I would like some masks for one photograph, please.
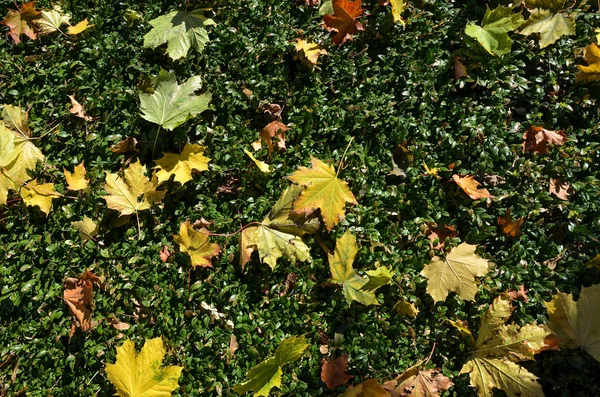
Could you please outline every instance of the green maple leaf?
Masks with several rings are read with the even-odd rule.
[[[516,29],[524,22],[520,13],[513,13],[511,7],[505,7],[499,6],[493,10],[487,9],[481,26],[470,23],[466,26],[465,33],[469,36],[475,38],[491,55],[502,55],[510,52],[512,42],[507,33]]]
[[[205,28],[207,25],[215,25],[214,20],[204,17],[203,10],[195,10],[190,12],[184,11],[174,11],[154,19],[149,22],[154,28],[144,36],[144,48],[154,48],[167,43],[167,54],[174,60],[181,58],[186,56],[191,47],[200,53],[209,41],[208,33]]]
[[[155,123],[168,130],[172,130],[198,114],[208,109],[211,98],[211,94],[207,93],[200,95],[195,95],[195,93],[201,86],[201,80],[199,76],[194,76],[190,78],[184,83],[179,86],[174,75],[165,71],[161,71],[158,76],[155,88],[152,94],[140,93],[140,97],[142,117],[151,122]]]
[[[536,33],[540,34],[539,44],[541,49],[557,41],[562,36],[575,34],[575,18],[576,14],[571,14],[564,12],[559,12],[564,8],[565,0],[529,0],[524,2],[530,12],[530,16],[522,26],[520,33],[527,36]]]

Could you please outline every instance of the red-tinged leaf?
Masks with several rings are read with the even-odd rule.
[[[333,0],[332,3],[334,11],[334,15],[324,15],[323,20],[323,25],[326,30],[338,32],[333,37],[333,43],[340,45],[349,40],[359,31],[363,30],[362,24],[356,20],[364,11],[361,7],[361,0],[352,1],[346,0]]]
[[[328,359],[323,362],[321,372],[321,379],[326,385],[329,390],[333,390],[340,386],[347,384],[353,377],[345,373],[347,367],[348,361],[348,355],[344,355],[333,360]]]
[[[511,210],[510,209],[505,212],[505,216],[497,218],[498,224],[502,229],[504,233],[510,236],[515,237],[519,237],[521,234],[521,230],[524,223],[525,218],[523,217],[513,221],[511,214]]]
[[[521,300],[525,303],[528,303],[529,301],[527,294],[527,290],[525,289],[523,285],[520,285],[518,290],[511,290],[507,291],[507,293],[511,300]]]
[[[443,250],[445,247],[445,242],[446,238],[453,238],[458,236],[459,232],[454,226],[450,225],[446,225],[439,227],[434,224],[428,226],[427,234],[429,234],[430,243],[431,249]],[[438,242],[434,247],[434,243],[437,238]]]
[[[562,200],[568,201],[569,196],[571,195],[573,191],[570,184],[560,179],[551,178],[549,182],[549,194],[553,195]]]
[[[40,18],[41,12],[34,9],[36,1],[32,1],[22,5],[20,9],[16,10],[9,10],[8,14],[0,24],[7,25],[10,29],[9,34],[16,44],[20,43],[20,36],[23,34],[33,40],[37,39],[36,28],[33,21],[34,21]]]
[[[548,153],[549,147],[551,145],[562,145],[567,141],[567,137],[562,130],[558,131],[548,130],[538,126],[532,126],[523,134],[523,145],[522,143],[523,153],[529,151],[535,154],[544,154]]]

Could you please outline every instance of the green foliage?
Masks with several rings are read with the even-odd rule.
[[[513,13],[513,7],[507,7],[499,6],[493,10],[487,9],[482,22],[482,27],[470,22],[465,29],[466,34],[474,38],[492,55],[503,55],[509,53],[512,45],[512,41],[507,33],[516,29],[524,22],[520,13]]]

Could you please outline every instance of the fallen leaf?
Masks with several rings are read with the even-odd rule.
[[[83,119],[88,122],[92,121],[94,119],[90,116],[86,115],[86,114],[82,105],[75,99],[74,95],[68,95],[71,101],[72,107],[70,110],[71,113],[75,115],[75,116]]]
[[[160,257],[161,261],[166,262],[170,259],[169,258],[173,255],[173,253],[169,251],[169,247],[166,244],[159,252]]]
[[[334,31],[336,33],[333,37],[333,43],[340,45],[349,40],[352,40],[353,36],[359,31],[364,30],[362,24],[356,20],[354,20],[362,15],[364,11],[361,7],[361,0],[352,1],[346,0],[332,0],[332,6],[334,11],[333,15],[327,14],[323,16],[323,27],[330,32]]]
[[[180,233],[174,239],[179,245],[181,252],[187,253],[191,260],[191,263],[194,268],[198,266],[203,267],[212,267],[211,258],[219,254],[220,249],[219,245],[209,242],[209,231],[203,228],[199,232],[194,230],[188,221],[180,223]]]
[[[454,327],[460,332],[462,337],[467,337],[471,340],[473,345],[475,344],[475,341],[469,328],[468,323],[466,320],[462,320],[458,319],[456,320],[446,319],[446,321]]]
[[[72,191],[77,191],[86,189],[88,187],[89,181],[85,178],[86,172],[85,166],[83,160],[80,164],[75,167],[73,174],[64,168],[63,169],[66,181],[68,185],[68,189]]]
[[[557,131],[547,130],[540,126],[531,126],[523,135],[523,142],[522,146],[523,152],[529,151],[535,154],[547,154],[550,145],[562,145],[568,140],[563,130]]]
[[[18,10],[9,10],[8,14],[1,23],[2,24],[10,28],[9,34],[15,43],[19,44],[21,40],[20,37],[23,34],[33,40],[37,40],[36,28],[34,22],[40,18],[41,12],[35,10],[35,5],[36,1],[32,1],[22,5]]]
[[[229,347],[227,353],[227,361],[226,359],[227,364],[231,364],[231,362],[238,348],[237,337],[233,334],[231,334],[230,338]]]
[[[485,12],[481,27],[471,22],[466,26],[465,33],[469,36],[474,38],[483,46],[486,51],[492,55],[503,55],[509,53],[511,49],[512,42],[507,33],[517,29],[524,21],[521,16],[521,13],[513,13],[513,7],[509,7],[499,6],[492,11],[486,4],[487,10]]]
[[[267,359],[251,368],[247,375],[245,381],[232,387],[239,396],[253,390],[253,396],[268,396],[270,391],[274,387],[281,387],[282,366],[297,360],[302,357],[303,353],[309,346],[304,336],[294,336],[283,340],[275,351],[274,356]]]
[[[539,42],[540,48],[544,48],[554,43],[562,36],[575,34],[575,13],[559,12],[564,8],[565,0],[548,0],[538,1],[526,0],[525,5],[528,9],[530,14],[528,19],[520,26],[520,33],[527,36],[538,32],[540,36]]]
[[[445,376],[436,369],[422,370],[423,362],[420,362],[409,368],[403,373],[393,380],[384,383],[383,387],[390,393],[391,397],[439,397],[441,393],[449,389],[453,384],[448,377]]]
[[[510,290],[506,292],[508,296],[509,296],[511,300],[521,300],[525,303],[528,303],[529,301],[527,294],[527,289],[526,291],[523,285],[520,285],[518,290]]]
[[[403,145],[397,145],[397,146],[392,156],[392,160],[393,168],[389,175],[397,176],[402,177],[406,177],[405,170],[413,165],[414,157],[412,153]]]
[[[404,27],[405,23],[405,22],[401,15],[407,7],[407,3],[403,0],[391,0],[388,2],[390,2],[392,9],[392,13],[394,21],[395,22],[400,22]]]
[[[275,137],[278,150],[286,150],[286,145],[285,132],[289,130],[289,127],[283,123],[277,120],[270,123],[263,128],[261,132],[261,136],[265,141],[267,145],[269,157],[270,157],[275,146],[273,140]]]
[[[369,379],[358,385],[349,387],[344,393],[341,397],[392,397],[383,387],[379,385],[377,379]]]
[[[428,279],[427,293],[430,294],[435,302],[444,301],[450,291],[456,292],[461,299],[474,301],[477,290],[477,286],[475,283],[475,277],[483,277],[488,273],[489,269],[488,261],[479,257],[474,252],[478,246],[462,243],[443,258],[438,257],[434,257],[431,263],[427,264],[420,274]]]
[[[120,331],[124,331],[129,329],[131,327],[130,324],[123,322],[119,321],[114,315],[111,319],[109,324],[114,328]]]
[[[511,211],[512,210],[508,209],[503,217],[498,217],[497,220],[498,224],[502,229],[505,234],[514,237],[519,237],[521,234],[521,230],[525,220],[525,217],[522,217],[516,220],[512,220]]]
[[[297,39],[296,47],[296,51],[298,54],[295,58],[300,60],[311,69],[317,65],[318,60],[319,56],[328,54],[324,47],[318,44],[309,42],[301,39]]]
[[[394,306],[393,309],[397,314],[402,315],[407,315],[413,318],[416,318],[419,312],[419,310],[411,303],[407,301],[403,300],[398,300]]]
[[[549,182],[549,194],[553,195],[562,200],[568,201],[569,196],[573,193],[573,189],[570,186],[570,184],[560,179],[551,178]]]
[[[38,206],[40,210],[48,216],[52,206],[52,199],[61,196],[55,191],[53,183],[38,184],[37,180],[27,182],[21,189],[20,195],[24,202],[28,206]]]
[[[337,174],[333,167],[311,156],[312,168],[300,167],[295,173],[287,178],[293,182],[306,187],[294,203],[293,209],[295,213],[309,215],[319,209],[327,230],[331,231],[336,224],[345,216],[344,208],[346,203],[357,204],[355,197],[348,187],[347,183],[337,178]]]
[[[459,231],[452,225],[445,224],[442,228],[434,224],[429,225],[426,233],[429,234],[430,246],[432,249],[441,250],[443,251],[445,247],[445,242],[447,238],[453,239],[459,235]],[[439,242],[434,246],[436,240]]]
[[[505,293],[495,299],[482,319],[477,339],[473,350],[468,360],[459,372],[469,374],[471,386],[477,390],[479,396],[492,396],[494,388],[502,389],[509,397],[544,397],[541,386],[537,381],[537,377],[526,369],[516,363],[523,361],[533,360],[536,353],[548,347],[544,341],[549,332],[546,327],[533,324],[527,324],[521,327],[515,324],[505,325],[514,310],[510,299]]]
[[[348,362],[348,355],[344,355],[334,359],[327,359],[323,361],[321,369],[321,379],[326,385],[329,390],[334,390],[338,387],[346,384],[354,377],[345,373]]]
[[[267,163],[257,159],[256,158],[251,152],[244,148],[243,150],[246,155],[252,160],[259,169],[260,171],[264,173],[268,173],[272,172],[272,167],[268,164]]]
[[[271,119],[279,119],[281,118],[281,114],[283,110],[281,106],[279,104],[273,103],[270,103],[262,105],[259,107],[262,108],[263,112],[267,114]]]
[[[547,324],[553,334],[548,338],[550,344],[557,343],[559,347],[570,349],[581,349],[587,351],[595,360],[600,361],[600,317],[598,314],[600,311],[600,283],[589,287],[582,288],[579,298],[575,303],[572,294],[568,294],[560,292],[549,302],[545,302],[549,315],[549,321]]]
[[[577,65],[580,72],[576,74],[576,82],[594,82],[600,80],[600,48],[595,44],[593,43],[585,48],[584,55],[585,62],[589,65]]]
[[[35,22],[38,28],[39,35],[43,35],[50,34],[55,32],[60,31],[60,27],[64,24],[70,25],[70,15],[63,13],[62,9],[59,5],[55,5],[52,10],[47,10],[41,11],[40,18],[36,19]]]
[[[136,355],[134,341],[126,340],[121,346],[116,348],[117,352],[116,362],[106,364],[107,379],[115,386],[118,397],[167,397],[179,387],[178,383],[183,367],[175,366],[160,366],[166,353],[161,337],[152,339],[147,339],[139,354]]]
[[[453,177],[454,180],[457,184],[471,199],[476,200],[484,198],[494,198],[487,189],[483,188],[479,188],[480,184],[473,176],[469,176],[461,177],[455,174]]]
[[[73,227],[77,228],[80,237],[83,243],[90,240],[94,240],[94,237],[98,235],[98,225],[90,218],[85,215],[82,221],[76,221],[71,223]]]
[[[65,301],[70,309],[75,321],[75,326],[86,332],[92,329],[91,317],[93,301],[93,283],[101,281],[100,279],[90,271],[86,270],[80,278],[67,278],[65,282],[64,292],[63,296]]]
[[[187,143],[184,148],[181,154],[168,153],[164,153],[162,158],[156,161],[156,174],[159,184],[169,180],[171,176],[174,176],[174,181],[181,183],[183,185],[193,179],[192,174],[193,170],[200,171],[204,171],[208,169],[208,163],[211,159],[204,155],[205,147],[200,145]]]
[[[454,72],[455,78],[456,80],[460,80],[462,78],[466,78],[470,77],[469,75],[466,67],[462,61],[462,58],[457,56],[454,61]]]
[[[121,154],[137,152],[136,147],[138,143],[136,139],[132,137],[128,137],[111,146],[111,151],[114,153]]]
[[[598,254],[588,262],[586,264],[587,267],[590,268],[596,268],[600,270],[600,254]]]
[[[87,18],[72,26],[67,27],[67,33],[72,35],[76,35],[82,33],[82,32],[95,25],[90,25],[88,19],[87,21]]]

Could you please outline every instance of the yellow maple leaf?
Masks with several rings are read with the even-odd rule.
[[[21,188],[20,195],[27,206],[39,206],[41,211],[48,215],[52,207],[52,199],[60,195],[54,190],[54,184],[52,183],[38,184],[36,180],[32,181],[30,181]]]
[[[212,267],[211,258],[215,256],[219,253],[220,249],[219,244],[209,243],[209,233],[206,229],[202,228],[200,232],[196,231],[188,221],[187,221],[180,224],[180,233],[174,239],[179,245],[181,252],[187,253],[191,260],[191,263],[194,268],[197,266],[206,267]]]
[[[90,25],[88,19],[87,21],[87,18],[72,26],[68,26],[67,32],[68,34],[75,35],[81,33],[89,28],[95,25]]]
[[[593,43],[585,48],[584,55],[585,62],[589,65],[577,65],[580,71],[580,72],[576,74],[576,82],[592,82],[600,80],[600,48],[595,44]]]
[[[327,230],[331,231],[334,226],[345,216],[344,208],[346,203],[357,204],[355,197],[348,187],[347,183],[338,178],[334,168],[322,161],[311,156],[312,168],[300,167],[295,173],[287,178],[293,182],[306,187],[294,203],[293,209],[295,213],[308,215],[319,209]]]
[[[82,163],[78,165],[74,168],[74,172],[72,173],[63,168],[64,175],[68,185],[68,189],[74,191],[83,190],[88,187],[89,181],[85,178],[86,172],[83,160]]]
[[[406,8],[407,6],[406,2],[403,0],[390,0],[394,22],[401,22],[402,25],[406,25],[405,24],[404,20],[401,15]]]
[[[174,181],[184,184],[193,179],[192,174],[192,170],[204,171],[208,169],[208,163],[211,159],[203,155],[206,148],[196,144],[186,144],[181,154],[165,153],[162,158],[156,161],[157,166],[154,168],[158,170],[156,174],[159,183],[169,180],[172,175],[174,176]]]
[[[178,388],[178,380],[184,367],[174,366],[160,367],[166,352],[161,337],[147,340],[138,355],[136,354],[134,343],[130,340],[126,340],[123,345],[117,348],[117,358],[115,363],[106,364],[107,379],[116,387],[118,397],[169,397],[174,390]]]
[[[269,173],[272,171],[272,167],[268,164],[255,158],[255,157],[251,152],[244,148],[243,150],[246,154],[256,165],[259,168],[261,172],[265,173]]]
[[[324,47],[318,44],[309,42],[301,39],[297,39],[296,50],[299,54],[296,58],[298,58],[311,68],[316,66],[319,56],[328,54]]]
[[[93,240],[93,237],[97,236],[98,232],[98,225],[90,218],[85,215],[82,221],[71,222],[72,226],[76,228],[83,243],[89,240]]]
[[[355,386],[350,386],[344,393],[341,397],[392,397],[379,383],[377,379],[367,379],[362,383]]]
[[[425,266],[421,274],[428,279],[427,292],[431,295],[435,302],[444,301],[450,291],[456,292],[460,298],[473,301],[477,290],[474,277],[480,277],[484,276],[488,273],[489,269],[488,261],[479,257],[474,253],[477,246],[463,243],[452,250],[445,258],[435,257],[432,262]]]

